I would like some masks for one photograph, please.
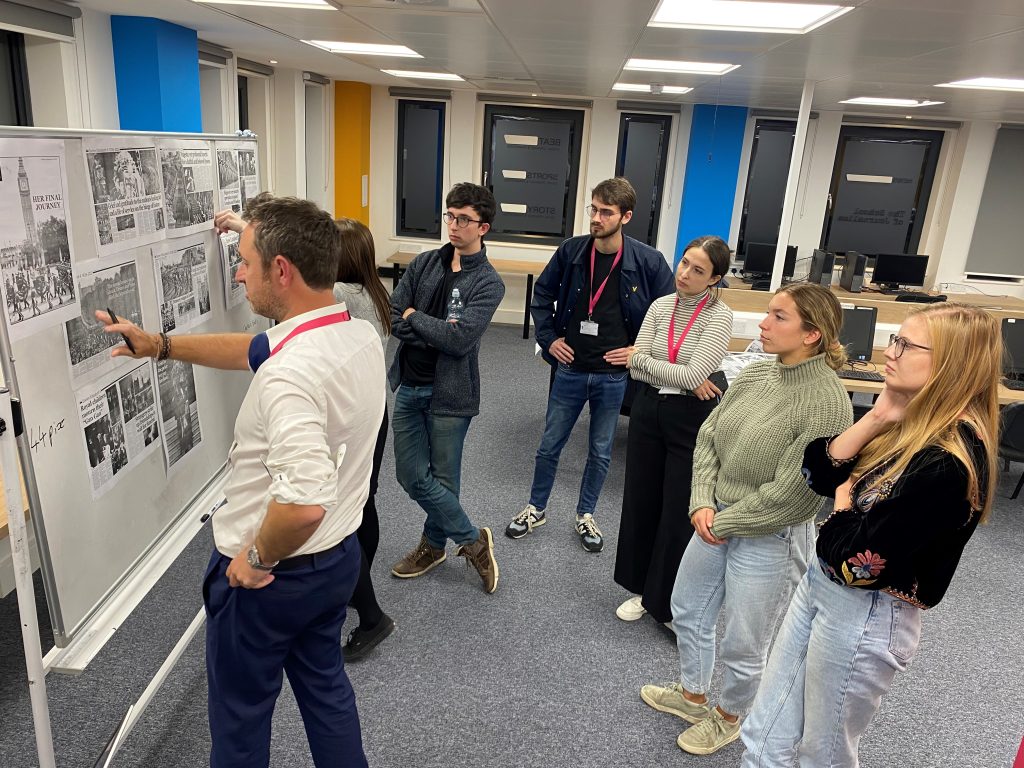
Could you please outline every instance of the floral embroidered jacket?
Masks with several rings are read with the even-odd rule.
[[[835,582],[848,587],[881,590],[923,609],[938,605],[949,586],[964,549],[978,523],[980,512],[967,499],[968,471],[958,459],[938,447],[928,447],[914,456],[907,468],[895,481],[879,484],[873,481],[883,470],[879,468],[862,476],[852,487],[853,507],[834,511],[819,528],[816,548],[823,571]],[[834,497],[836,488],[848,479],[856,461],[834,462],[826,451],[831,438],[821,438],[810,443],[805,450],[803,471],[810,488],[820,495]],[[972,428],[962,421],[959,428],[971,451],[982,489],[988,473],[983,445]]]

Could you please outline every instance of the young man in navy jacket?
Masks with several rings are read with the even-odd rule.
[[[613,438],[628,379],[626,362],[651,302],[674,291],[673,274],[664,256],[657,250],[622,234],[622,227],[630,220],[637,195],[627,179],[619,177],[600,182],[592,191],[592,204],[588,207],[590,234],[563,241],[536,283],[531,309],[536,339],[547,362],[556,367],[548,401],[545,429],[537,455],[529,502],[506,528],[506,535],[516,540],[546,522],[545,509],[552,489],[561,452],[585,404],[589,403],[591,417],[588,457],[583,473],[576,513],[576,530],[586,551],[600,552],[605,542],[594,519],[595,507],[609,467]]]

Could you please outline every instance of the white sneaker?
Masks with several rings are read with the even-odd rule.
[[[647,611],[642,605],[642,596],[633,596],[622,603],[616,610],[616,616],[624,621],[635,621],[640,619]]]

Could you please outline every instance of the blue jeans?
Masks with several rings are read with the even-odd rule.
[[[440,416],[430,413],[433,386],[408,386],[403,384],[397,391],[392,421],[397,480],[411,498],[419,504],[426,514],[423,534],[432,547],[442,550],[450,538],[457,546],[474,542],[479,538],[479,531],[468,518],[459,500],[462,456],[465,438],[471,421],[469,417]]]
[[[719,705],[729,714],[744,716],[752,704],[766,664],[772,633],[792,593],[794,569],[806,562],[807,523],[761,537],[730,537],[721,545],[711,545],[694,535],[682,556],[671,599],[672,625],[677,637],[682,684],[690,693],[707,693],[711,684],[716,655],[716,625],[720,613],[724,611],[724,630],[720,650],[724,673]]]
[[[559,362],[549,396],[545,429],[535,460],[535,469],[530,501],[539,511],[546,507],[554,482],[560,455],[585,404],[590,403],[590,422],[587,463],[584,468],[576,512],[577,516],[594,513],[597,501],[609,468],[614,435],[629,373],[590,373],[577,371]]]
[[[886,593],[845,587],[831,582],[815,561],[798,587],[779,633],[752,710],[740,731],[746,749],[742,762],[744,768],[786,766],[851,768],[858,765],[858,740],[869,725],[896,673],[905,670],[916,652],[920,636],[921,610]]]

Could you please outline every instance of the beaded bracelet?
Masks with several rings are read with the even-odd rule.
[[[170,354],[170,349],[171,345],[170,338],[166,333],[162,332],[160,333],[161,345],[158,353],[157,360],[160,361],[166,360]]]

